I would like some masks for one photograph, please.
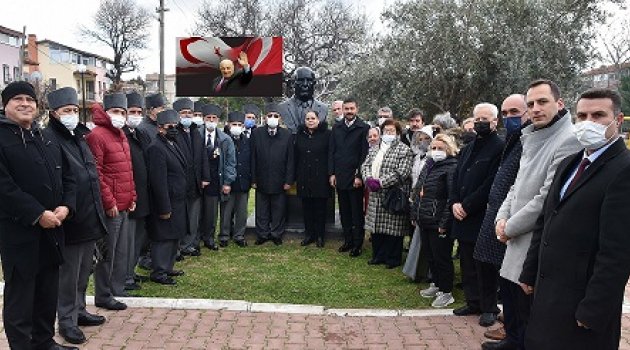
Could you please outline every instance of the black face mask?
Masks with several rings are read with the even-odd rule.
[[[166,132],[165,137],[170,140],[173,141],[175,140],[178,134],[178,130],[174,127],[169,127],[171,128],[166,129]]]
[[[478,135],[482,137],[489,135],[492,131],[490,127],[490,122],[486,121],[482,121],[478,122],[474,122],[474,129],[477,134]]]
[[[461,136],[462,142],[465,144],[467,144],[475,140],[475,139],[477,135],[475,132],[471,131],[466,131],[468,132],[463,132]]]

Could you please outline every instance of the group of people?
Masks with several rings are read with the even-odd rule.
[[[232,243],[246,248],[245,229],[250,188],[255,188],[256,245],[283,243],[288,191],[294,186],[302,203],[305,234],[301,245],[325,246],[326,205],[336,191],[344,239],[338,251],[356,257],[362,254],[366,230],[370,235],[372,256],[368,263],[393,269],[403,264],[404,236],[413,236],[402,272],[413,279],[431,282],[419,295],[432,299],[434,308],[453,304],[454,267],[451,256],[457,239],[465,306],[454,310],[455,315],[480,315],[479,325],[490,326],[498,319],[497,290],[503,303],[505,335],[497,342],[484,342],[482,349],[617,349],[624,288],[630,272],[630,243],[623,231],[629,224],[624,213],[630,189],[630,155],[618,133],[623,120],[618,93],[606,89],[584,91],[577,104],[575,125],[553,80],[532,81],[525,95],[513,94],[504,100],[500,110],[506,137],[498,136],[499,109],[491,103],[479,103],[460,128],[448,113],[437,116],[426,126],[422,110],[412,109],[408,114],[409,126],[404,129],[388,107],[380,108],[375,126],[359,117],[359,103],[352,98],[332,103],[333,120],[330,127],[320,105],[284,104],[248,105],[225,116],[221,107],[180,98],[168,109],[163,96],[113,93],[91,108],[95,127],[90,130],[80,121],[77,91],[65,87],[47,94],[50,111],[45,129],[35,121],[38,101],[30,83],[12,82],[2,92],[3,111],[0,115],[0,250],[5,280],[3,319],[9,345],[15,349],[74,349],[53,342],[55,315],[62,338],[76,345],[86,340],[80,327],[104,324],[105,317],[89,313],[84,306],[89,275],[94,272],[96,307],[119,311],[128,307],[115,297],[127,296],[144,279],[134,273],[137,265],[151,269],[150,281],[171,286],[184,271],[174,269],[175,260],[200,255],[202,245],[213,251]],[[283,118],[291,114],[290,128],[282,127]]]

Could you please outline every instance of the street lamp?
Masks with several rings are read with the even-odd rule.
[[[86,102],[86,91],[84,75],[87,70],[87,68],[85,64],[78,64],[77,66],[77,70],[78,70],[81,76],[82,95],[83,115],[83,123],[86,123],[87,119]]]

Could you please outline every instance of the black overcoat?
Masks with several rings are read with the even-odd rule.
[[[357,116],[353,124],[349,127],[345,124],[345,119],[334,124],[332,130],[329,149],[329,175],[335,175],[337,189],[346,190],[353,189],[354,178],[362,178],[361,171],[361,167],[368,153],[368,148],[367,137],[369,126]]]
[[[305,198],[325,198],[330,197],[332,188],[330,186],[328,172],[328,154],[330,133],[326,122],[321,122],[318,127],[313,133],[309,132],[305,126],[299,126],[295,138],[295,158],[296,170],[297,196]]]
[[[129,144],[133,171],[133,175],[137,198],[136,201],[136,207],[134,211],[129,213],[129,217],[133,219],[143,218],[149,215],[150,211],[148,177],[148,171],[146,157],[146,152],[152,141],[149,135],[144,131],[138,128],[132,130],[126,126],[122,128],[126,135]]]
[[[252,134],[251,141],[251,163],[252,183],[256,183],[256,190],[266,194],[276,194],[284,192],[283,184],[293,185],[295,173],[294,168],[294,158],[293,135],[286,129],[278,127],[275,135],[271,136],[267,127],[261,127],[255,129]]]

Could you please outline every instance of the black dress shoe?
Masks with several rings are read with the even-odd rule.
[[[190,254],[190,256],[197,257],[197,256],[201,256],[201,250],[198,248],[193,248],[193,249]]]
[[[184,255],[183,255],[180,253],[179,252],[176,256],[175,260],[179,262],[183,261],[185,259]]]
[[[384,262],[374,259],[370,259],[367,263],[369,264],[367,265],[377,265],[384,264]]]
[[[502,340],[497,342],[489,341],[484,342],[481,346],[482,350],[514,350],[518,349],[518,346],[509,340],[508,339],[504,339]]]
[[[479,309],[478,308],[474,308],[467,305],[464,306],[453,310],[453,314],[457,316],[477,315],[481,313]]]
[[[177,283],[176,282],[172,277],[168,276],[162,276],[158,277],[152,277],[149,279],[153,282],[164,285],[174,285]]]
[[[140,290],[141,288],[141,287],[138,283],[134,282],[132,283],[126,283],[124,287],[124,288],[126,291],[131,290]]]
[[[255,244],[256,245],[261,245],[268,241],[268,240],[269,239],[260,237],[256,239]]]
[[[182,276],[186,273],[182,270],[174,270],[167,272],[167,276],[171,277],[178,276]]]
[[[277,246],[282,245],[283,243],[282,238],[278,237],[275,237],[271,238],[272,242]]]
[[[345,243],[340,247],[339,247],[338,251],[341,252],[347,252],[351,250],[352,248],[352,247],[349,243]]]
[[[63,328],[59,329],[59,333],[66,342],[73,344],[81,344],[85,342],[86,338],[83,332],[77,327],[70,327],[68,328]]]
[[[79,350],[79,347],[61,345],[61,344],[54,343],[54,344],[50,346],[47,350]]]
[[[126,304],[121,302],[114,299],[111,299],[109,302],[105,303],[95,303],[95,306],[101,308],[117,311],[124,310],[128,307],[127,306]]]
[[[228,247],[229,243],[228,241],[220,241],[219,245],[223,248]]]
[[[352,257],[357,257],[361,255],[362,253],[362,249],[360,248],[354,248],[350,251],[349,255]]]
[[[493,325],[496,321],[496,314],[492,313],[482,313],[480,316],[479,321],[479,325],[483,327],[489,327]]]
[[[235,244],[240,247],[247,247],[247,242],[244,240],[237,240],[239,241],[235,241]]]
[[[317,239],[316,246],[319,248],[323,248],[325,244],[324,241],[324,239],[320,237],[320,238]]]
[[[205,243],[204,241],[204,246],[207,248],[211,250],[217,251],[219,248],[214,242],[210,242],[206,241]]]
[[[189,247],[182,249],[180,252],[181,255],[187,256],[191,256],[193,251],[193,248]]]
[[[78,326],[97,326],[101,325],[105,323],[106,319],[104,316],[94,314],[86,313],[87,314],[82,314],[78,315]]]
[[[311,237],[307,238],[303,239],[300,244],[302,246],[307,246],[315,242],[315,239]]]

